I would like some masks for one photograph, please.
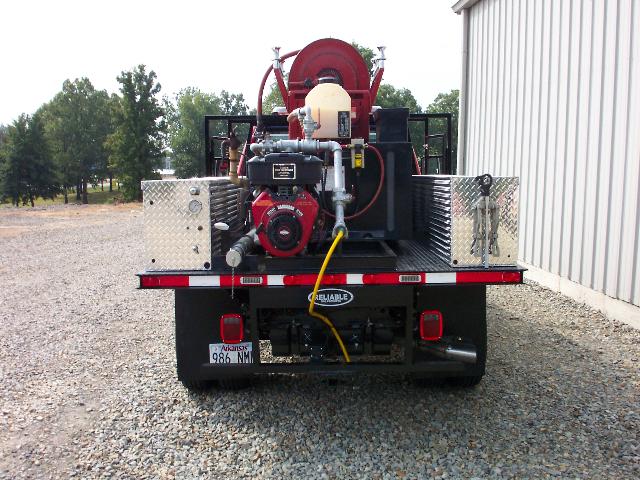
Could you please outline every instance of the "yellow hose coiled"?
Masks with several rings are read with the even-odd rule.
[[[327,317],[314,311],[314,307],[318,290],[322,281],[322,279],[331,257],[339,242],[340,242],[344,235],[343,231],[341,229],[337,235],[326,255],[317,278],[311,298],[308,311],[310,316],[322,320],[330,329],[337,341],[340,347],[346,363],[350,363],[350,358],[343,341],[330,319]]]

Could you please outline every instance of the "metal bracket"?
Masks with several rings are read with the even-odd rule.
[[[490,255],[498,257],[500,253],[498,242],[499,208],[495,201],[490,198],[490,190],[493,183],[492,175],[484,174],[475,178],[480,188],[480,197],[474,205],[472,214],[473,218],[473,238],[471,246],[471,254],[477,257],[483,257],[483,267],[488,268]]]

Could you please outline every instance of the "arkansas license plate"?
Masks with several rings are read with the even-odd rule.
[[[252,348],[252,342],[243,342],[245,343],[231,344],[227,344],[221,343],[209,345],[210,364],[249,364],[253,363]]]

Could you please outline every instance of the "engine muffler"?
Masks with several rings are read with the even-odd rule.
[[[449,344],[435,343],[437,344],[430,344],[425,342],[420,344],[421,348],[441,358],[459,361],[464,363],[473,364],[477,363],[477,354],[475,346],[471,345],[462,345],[456,346]]]

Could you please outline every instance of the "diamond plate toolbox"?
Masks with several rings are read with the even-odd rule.
[[[482,256],[477,256],[472,253],[472,247],[474,240],[474,208],[480,197],[480,189],[474,177],[450,175],[413,175],[414,228],[417,238],[424,238],[431,249],[453,267],[481,266],[483,262]],[[496,203],[498,214],[497,242],[499,247],[499,256],[489,255],[489,264],[494,266],[516,265],[518,257],[518,221],[519,179],[515,177],[493,177],[493,184],[490,191],[490,198]]]
[[[221,232],[211,227],[216,222],[226,222],[233,230],[237,225],[237,205],[239,188],[235,186],[225,177],[171,180],[154,180],[142,182],[144,215],[145,268],[149,271],[184,270],[207,270],[211,268],[212,255],[221,255],[222,243]]]

